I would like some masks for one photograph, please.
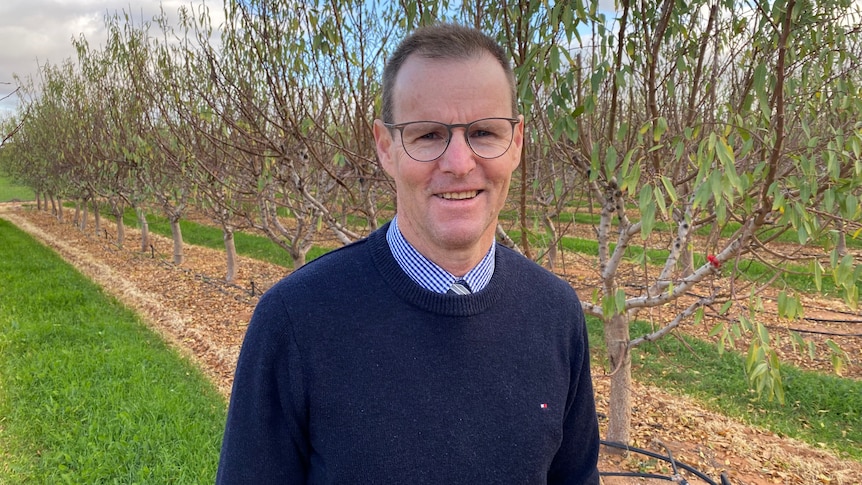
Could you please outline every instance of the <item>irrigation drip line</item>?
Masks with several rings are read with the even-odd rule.
[[[798,328],[787,327],[787,330],[796,332],[801,333],[813,334],[830,336],[849,337],[862,337],[862,333],[844,333],[824,331],[802,329]],[[776,328],[774,327],[766,326],[769,328]]]
[[[720,483],[717,483],[704,473],[689,465],[675,460],[669,448],[661,442],[659,442],[665,449],[668,455],[664,455],[640,448],[613,441],[600,440],[600,443],[605,446],[639,454],[669,463],[672,466],[673,474],[668,476],[651,473],[641,472],[600,472],[600,476],[634,477],[664,480],[684,484],[689,484],[679,472],[680,468],[692,474],[710,485],[731,485],[725,473],[721,473]]]
[[[803,321],[804,320],[815,322],[826,323],[835,323],[858,324],[862,324],[862,319],[830,319],[815,317],[802,317]],[[833,311],[833,310],[824,309],[820,308],[820,310]],[[842,312],[835,312],[838,313],[844,313]]]
[[[800,333],[814,334],[832,336],[854,338],[862,337],[862,333],[846,333],[812,330],[791,327],[787,327],[772,325],[763,325],[769,330],[773,330],[792,331]],[[734,320],[726,316],[715,313],[704,314],[715,319],[721,319],[726,321],[730,321]]]
[[[157,263],[170,270],[178,270],[183,272],[188,276],[203,283],[207,284],[224,294],[232,297],[240,303],[249,304],[256,302],[260,292],[255,293],[255,284],[253,281],[251,290],[241,287],[241,286],[212,278],[204,274],[192,271],[191,269],[178,266],[169,261],[166,255],[159,251],[155,250],[154,246],[150,245],[150,255],[144,255],[146,253],[132,252],[133,257],[141,258],[144,257],[155,260]],[[237,291],[230,291],[232,289]]]

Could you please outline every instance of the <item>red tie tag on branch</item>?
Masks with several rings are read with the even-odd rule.
[[[711,254],[706,257],[710,264],[711,264],[716,268],[720,268],[721,264],[721,263],[715,255]]]

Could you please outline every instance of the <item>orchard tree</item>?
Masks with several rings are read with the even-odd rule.
[[[719,315],[737,307],[735,321],[720,320],[713,330],[725,347],[744,334],[751,340],[745,366],[753,387],[767,397],[784,401],[778,358],[765,326],[758,319],[757,295],[769,286],[781,286],[786,264],[797,263],[800,246],[822,245],[831,256],[805,261],[817,283],[829,272],[851,306],[856,304],[861,266],[837,247],[833,235],[860,229],[859,188],[862,184],[862,130],[851,114],[862,109],[857,73],[860,66],[858,9],[846,1],[810,2],[790,0],[776,2],[709,0],[682,3],[669,0],[655,3],[622,1],[613,25],[595,24],[594,48],[572,51],[569,61],[574,70],[589,62],[589,76],[584,76],[585,93],[555,99],[556,128],[600,208],[598,225],[597,290],[585,306],[586,311],[603,319],[611,376],[609,440],[628,442],[631,418],[631,350],[639,344],[656,340],[685,323],[701,323],[708,309]],[[632,337],[629,327],[641,311],[672,305],[677,314],[667,321],[653,321],[653,332]],[[797,317],[801,305],[792,291],[783,291],[778,299],[781,316]],[[772,275],[758,278],[745,272],[747,266],[761,262]],[[646,249],[665,249],[660,258]]]
[[[382,60],[386,32],[379,17],[389,15],[387,8],[351,2],[318,2],[295,7],[276,1],[227,3],[222,53],[206,52],[209,67],[219,81],[214,99],[229,100],[219,112],[244,150],[235,161],[247,185],[239,190],[254,198],[258,209],[248,221],[291,254],[295,268],[305,263],[306,255],[325,227],[345,244],[360,237],[347,223],[349,214],[361,215],[372,230],[378,225],[378,185],[382,179],[374,157],[371,128],[377,91],[375,80]]]

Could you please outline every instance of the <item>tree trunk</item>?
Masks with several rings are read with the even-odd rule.
[[[545,213],[543,216],[544,223],[549,234],[549,240],[547,256],[548,266],[552,271],[555,267],[557,255],[558,234],[552,218],[549,214]]]
[[[75,202],[75,210],[73,218],[73,225],[77,226],[77,227],[81,228],[81,203],[80,199],[76,199]]]
[[[529,177],[527,166],[526,150],[522,150],[520,161],[521,173],[521,181],[519,205],[519,219],[521,234],[521,242],[522,254],[527,258],[532,260],[532,252],[528,238],[529,237],[527,221],[527,188]]]
[[[113,212],[116,219],[117,232],[116,241],[117,246],[120,248],[123,246],[125,237],[125,229],[123,217],[123,211],[122,204],[117,203],[113,207]]]
[[[86,198],[82,203],[81,211],[80,230],[85,233],[87,228],[88,223],[89,211],[89,202]]]
[[[631,390],[631,357],[628,346],[630,341],[628,320],[625,314],[613,315],[606,323],[605,338],[611,372],[611,383],[609,405],[609,422],[607,440],[628,444],[630,439],[630,430],[632,415]]]
[[[836,250],[838,254],[843,257],[848,253],[846,241],[846,229],[844,220],[843,219],[839,221],[838,234],[838,239],[836,245]]]
[[[681,277],[684,278],[690,276],[694,273],[694,263],[692,247],[691,243],[684,243],[680,253],[678,262],[677,263],[682,272]]]
[[[63,204],[62,200],[58,195],[56,198],[57,218],[60,223],[64,223],[64,215]]]
[[[293,270],[298,269],[304,265],[306,261],[307,254],[312,247],[309,245],[304,245],[300,244],[295,244],[291,246],[291,250],[289,252],[292,259],[293,265]]]
[[[96,198],[93,198],[94,225],[94,232],[97,238],[100,237],[101,227],[101,216],[98,205],[98,202]]]
[[[178,218],[171,218],[170,222],[173,244],[173,262],[176,266],[182,264],[184,260],[182,232]]]
[[[231,283],[235,280],[236,272],[236,250],[233,229],[228,227],[223,227],[223,235],[226,253],[226,259],[227,267],[225,281]]]
[[[149,228],[148,223],[145,212],[141,208],[137,208],[136,211],[141,232],[141,252],[147,252],[149,248]]]

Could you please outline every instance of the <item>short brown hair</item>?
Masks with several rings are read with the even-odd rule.
[[[517,116],[518,110],[515,80],[513,70],[506,50],[492,38],[476,29],[456,24],[442,23],[419,28],[401,42],[388,60],[383,72],[382,102],[381,117],[384,122],[393,123],[394,102],[392,93],[397,76],[404,62],[413,54],[430,59],[467,59],[485,53],[491,54],[502,66],[511,89],[512,116]]]

